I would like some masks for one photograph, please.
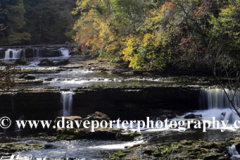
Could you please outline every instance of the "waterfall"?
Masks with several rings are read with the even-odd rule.
[[[5,59],[19,59],[21,56],[22,49],[9,49],[5,51]]]
[[[14,131],[17,132],[23,131],[22,130],[22,129],[18,127],[17,122],[14,127]],[[18,121],[20,121],[25,119],[24,115],[21,115],[18,119]]]
[[[34,50],[36,49],[33,49],[33,57],[40,58],[42,57],[42,51],[38,49]]]
[[[234,95],[234,91],[230,90],[226,90],[227,95],[225,94],[224,90],[218,89],[207,89],[209,90],[204,90],[200,92],[199,99],[199,105],[201,110],[205,110],[199,113],[203,115],[203,117],[215,117],[217,121],[218,120],[222,120],[227,121],[228,119],[229,124],[234,123],[235,120],[240,120],[239,116],[232,110],[229,108],[232,106],[229,100],[228,101],[227,94],[232,100],[233,96],[234,96],[233,102],[234,106],[238,108],[239,106],[240,108],[240,98],[239,94]]]
[[[25,50],[23,50],[23,55],[21,56],[26,58],[26,54]]]
[[[62,93],[61,91],[61,98],[63,105],[63,116],[71,116],[72,108],[72,104],[73,100],[72,96],[73,98],[73,92],[69,91],[67,92],[63,91]]]
[[[227,95],[225,94],[224,90],[218,89],[210,89],[208,90],[204,90],[200,92],[199,102],[200,108],[201,109],[221,109],[228,108],[232,106],[229,100],[228,101],[227,94],[230,98],[232,99],[234,95],[234,91],[228,90],[227,91],[226,89]],[[240,104],[240,95],[238,94],[236,94],[233,101],[234,106],[239,106]]]
[[[59,50],[61,53],[63,57],[69,57],[69,49],[65,48],[60,48]]]
[[[240,158],[240,155],[237,150],[235,145],[234,144],[231,146],[227,146],[227,149],[229,153],[232,157],[230,158]]]

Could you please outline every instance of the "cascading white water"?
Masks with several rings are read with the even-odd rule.
[[[62,93],[61,91],[61,98],[63,105],[63,116],[71,116],[72,108],[72,104],[73,100],[72,96],[73,98],[73,92],[69,91],[67,92],[63,91]]]
[[[35,50],[34,48],[33,53],[33,57],[40,58],[42,57],[42,51],[38,49]]]
[[[219,109],[228,108],[232,106],[227,96],[228,95],[230,99],[233,99],[233,102],[234,106],[239,106],[240,104],[240,99],[239,94],[236,94],[234,97],[234,91],[228,90],[227,89],[225,94],[224,90],[218,89],[210,89],[208,90],[204,90],[200,92],[200,105],[201,109]],[[207,108],[202,108],[205,106],[207,102]],[[227,92],[227,95],[226,94]]]
[[[22,56],[26,58],[26,53],[24,49],[23,51],[23,55]]]
[[[14,129],[15,132],[22,131],[22,129],[18,127],[18,126],[16,122]],[[19,121],[20,121],[25,119],[24,115],[21,115],[18,120]]]
[[[215,117],[217,121],[218,120],[228,120],[229,123],[234,123],[235,120],[239,120],[240,119],[238,115],[233,112],[230,108],[232,105],[228,99],[227,95],[228,95],[230,99],[233,99],[233,103],[236,108],[240,107],[240,94],[234,94],[235,92],[227,89],[225,94],[224,90],[218,89],[207,89],[209,90],[204,90],[200,92],[199,101],[200,110],[201,109],[205,111],[198,111],[198,114],[201,114],[206,117]]]
[[[65,48],[60,48],[59,51],[60,51],[62,56],[65,57],[69,57],[69,49]]]
[[[240,158],[240,155],[236,148],[237,147],[233,144],[232,146],[227,146],[227,149],[229,153],[232,157],[230,158]]]
[[[21,56],[22,49],[9,49],[5,51],[5,58],[3,59],[19,59]],[[12,52],[12,56],[11,54]]]

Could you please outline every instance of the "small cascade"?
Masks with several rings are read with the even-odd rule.
[[[72,108],[73,96],[73,92],[71,91],[65,92],[67,91],[63,91],[62,93],[61,91],[61,100],[63,104],[63,116],[71,116]]]
[[[227,149],[229,153],[232,157],[230,158],[240,158],[240,155],[236,148],[237,147],[233,144],[232,146],[227,146]]]
[[[225,94],[224,90],[218,89],[210,89],[208,90],[204,90],[200,92],[199,103],[200,101],[200,109],[221,109],[228,108],[232,106],[227,96],[228,95],[230,99],[232,99],[234,95],[234,91],[228,90],[227,89]],[[238,94],[236,94],[233,102],[234,106],[239,106],[240,104],[240,95]],[[226,94],[227,92],[227,95]]]
[[[58,49],[61,53],[62,56],[65,57],[69,57],[70,56],[69,53],[69,49],[65,48],[62,48]]]
[[[24,57],[26,58],[26,53],[24,49],[23,51],[22,54],[23,52],[22,57]]]
[[[37,58],[41,58],[42,56],[42,50],[37,49],[33,49],[33,57]]]
[[[23,131],[22,130],[22,129],[18,127],[17,122],[14,127],[14,131],[17,132]],[[18,120],[20,121],[25,119],[24,115],[20,116]]]
[[[227,89],[225,94],[224,90],[218,89],[207,89],[209,90],[204,90],[200,92],[199,99],[199,105],[201,110],[206,110],[199,113],[206,117],[215,117],[217,121],[218,120],[221,120],[228,121],[229,124],[231,124],[235,122],[233,121],[240,120],[239,116],[232,110],[230,108],[232,105],[228,99],[227,94],[231,99],[232,99],[234,95],[233,103],[237,108],[239,108],[240,102],[240,98],[239,94],[234,94],[234,91],[228,90]]]
[[[3,59],[19,59],[21,56],[22,49],[9,49],[5,51],[5,58]]]

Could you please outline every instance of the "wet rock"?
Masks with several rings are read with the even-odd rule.
[[[189,114],[183,117],[186,119],[189,119],[200,118],[203,116],[201,115]]]
[[[33,74],[47,74],[58,73],[62,71],[65,71],[67,69],[59,69],[45,70],[32,69],[28,69],[26,70],[22,70],[22,73]]]
[[[147,150],[145,147],[143,154],[147,154],[150,155],[155,151],[152,149],[147,148]]]
[[[186,119],[191,119],[195,118],[195,115],[193,114],[189,114],[183,117]]]
[[[69,64],[69,59],[63,59],[55,63],[56,66],[62,65],[66,65]]]
[[[35,77],[30,75],[26,75],[24,78],[27,80],[31,80],[35,79]]]
[[[5,156],[10,156],[16,152],[27,151],[33,150],[36,149],[43,149],[44,147],[44,145],[42,144],[25,144],[9,143],[0,143],[0,157]]]
[[[23,65],[27,65],[28,64],[26,58],[24,57],[23,57],[19,58],[19,59],[15,61],[15,64]]]
[[[74,120],[73,126],[75,129],[79,128],[83,128],[83,123],[80,123],[80,122],[82,119],[82,117],[78,116],[71,116],[67,117],[64,117],[64,120],[63,117],[57,117],[55,120],[55,125],[57,126],[62,125],[60,126],[66,126],[69,124],[67,123],[71,121],[73,122]],[[80,125],[81,126],[77,126],[75,121],[78,121]],[[64,128],[66,127],[62,127]]]
[[[38,65],[41,66],[54,66],[54,62],[48,59],[43,59],[43,61],[42,59]]]
[[[47,78],[43,80],[47,81],[50,81],[54,79],[55,78]]]
[[[134,138],[141,135],[142,134],[139,134],[135,132],[131,132],[121,131],[123,132],[119,132],[116,136],[117,141],[118,140],[125,141],[130,141],[134,140]]]
[[[101,112],[96,111],[94,114],[92,114],[88,115],[85,119],[84,117],[84,120],[99,120],[97,121],[106,120],[110,120],[110,118],[105,114]]]
[[[21,79],[26,78],[24,77],[28,74],[23,74],[18,77],[19,78]]]
[[[111,71],[111,74],[121,74],[123,72],[121,70],[115,69]]]
[[[18,77],[18,78],[22,79],[31,80],[35,79],[35,77],[28,74],[23,74]]]
[[[142,153],[141,156],[142,159],[194,159],[213,160],[217,160],[224,159],[226,160],[230,158],[230,156],[227,152],[226,146],[224,142],[220,142],[212,143],[214,142],[196,141],[181,141],[180,143],[178,142],[164,142],[155,144],[151,144],[147,143],[136,146],[131,147],[125,150],[116,152],[110,155],[110,159],[134,159],[134,157],[139,157],[139,152]],[[202,147],[204,146],[209,146],[206,148]]]

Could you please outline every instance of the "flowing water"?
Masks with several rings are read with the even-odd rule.
[[[69,53],[69,49],[65,48],[60,48],[59,51],[60,51],[62,56],[65,57],[70,57]]]
[[[19,59],[21,56],[21,54],[23,50],[21,49],[9,49],[5,51],[5,58],[3,59]],[[24,51],[23,53],[23,57],[25,57],[26,56]]]
[[[227,146],[227,149],[229,153],[232,157],[230,158],[240,158],[240,155],[237,150],[235,145],[234,144],[231,146]]]
[[[28,152],[22,152],[11,157],[13,159],[29,159],[29,157],[42,158],[104,158],[107,151],[107,154],[114,151],[123,149],[127,146],[131,146],[135,144],[142,143],[144,140],[153,143],[166,140],[173,141],[177,141],[185,139],[193,139],[197,140],[200,139],[210,141],[218,141],[223,140],[226,138],[239,136],[238,130],[227,130],[223,133],[219,130],[210,130],[206,133],[202,133],[201,131],[188,130],[184,132],[179,132],[173,129],[167,127],[164,129],[143,129],[143,136],[138,140],[131,142],[105,141],[89,140],[48,142],[46,141],[38,140],[34,138],[30,140],[24,138],[18,141],[20,143],[35,143],[46,144],[49,148],[40,150],[36,150]],[[95,72],[82,69],[69,69],[69,70],[54,74],[34,74],[35,77],[44,81],[43,84],[38,87],[50,86],[70,90],[68,91],[60,91],[61,95],[61,101],[63,108],[61,116],[72,116],[73,91],[72,90],[78,87],[83,87],[93,85],[106,85],[110,86],[129,85],[141,84],[139,85],[154,84],[163,84],[170,83],[174,84],[176,82],[170,82],[159,76],[137,76],[125,75],[127,76],[112,75]],[[205,89],[200,92],[199,99],[199,110],[194,111],[178,117],[174,119],[184,119],[185,115],[192,113],[196,115],[202,115],[202,120],[211,120],[213,116],[218,120],[228,121],[230,125],[235,121],[240,119],[230,108],[232,105],[229,101],[224,91],[219,89]],[[33,57],[37,59],[32,60],[28,66],[20,66],[24,69],[33,69],[46,70],[59,69],[59,67],[39,67],[38,64],[42,56],[42,51],[38,49],[33,51]],[[17,59],[21,57],[26,57],[25,50],[19,49],[9,49],[5,51],[5,59]],[[240,106],[240,100],[239,96],[234,97],[234,92],[226,89],[226,92],[233,101],[234,106]],[[60,48],[61,56],[59,57],[55,57],[56,60],[68,58],[70,57],[68,48]],[[240,157],[234,145],[228,147],[229,153],[234,157]],[[11,98],[12,112],[16,113],[16,105],[14,102],[14,94]],[[20,115],[19,120],[25,119],[23,115]],[[22,131],[15,127],[15,131],[20,132]],[[44,80],[47,78],[53,78],[49,81]],[[36,85],[27,87],[36,87]]]
[[[82,140],[64,141],[60,141],[50,142],[33,139],[34,140],[24,140],[18,143],[39,144],[45,144],[47,147],[47,149],[39,150],[35,150],[27,152],[23,152],[19,154],[15,155],[10,158],[14,159],[18,159],[43,158],[63,158],[61,159],[68,158],[84,158],[91,159],[96,158],[94,159],[107,158],[109,154],[110,153],[123,149],[128,146],[128,147],[137,144],[141,143],[143,141],[133,142],[126,142],[112,141],[90,140]]]
[[[33,49],[33,57],[36,58],[42,58],[42,50],[37,49]]]
[[[68,92],[62,91],[61,94],[61,98],[63,105],[63,116],[71,116],[72,112],[72,104],[73,100],[72,95],[73,97],[73,92],[69,91]]]
[[[234,94],[236,93],[235,92],[227,89],[225,94],[224,90],[218,89],[206,89],[208,90],[203,90],[200,92],[199,101],[200,104],[199,105],[201,110],[194,112],[194,114],[201,114],[204,120],[211,120],[213,116],[215,119],[220,121],[221,120],[228,121],[229,124],[231,124],[235,122],[236,120],[240,120],[239,116],[237,115],[235,111],[231,109],[232,107],[232,105],[228,99],[228,97],[232,100],[235,107],[238,108],[240,107],[240,100],[239,93]]]

